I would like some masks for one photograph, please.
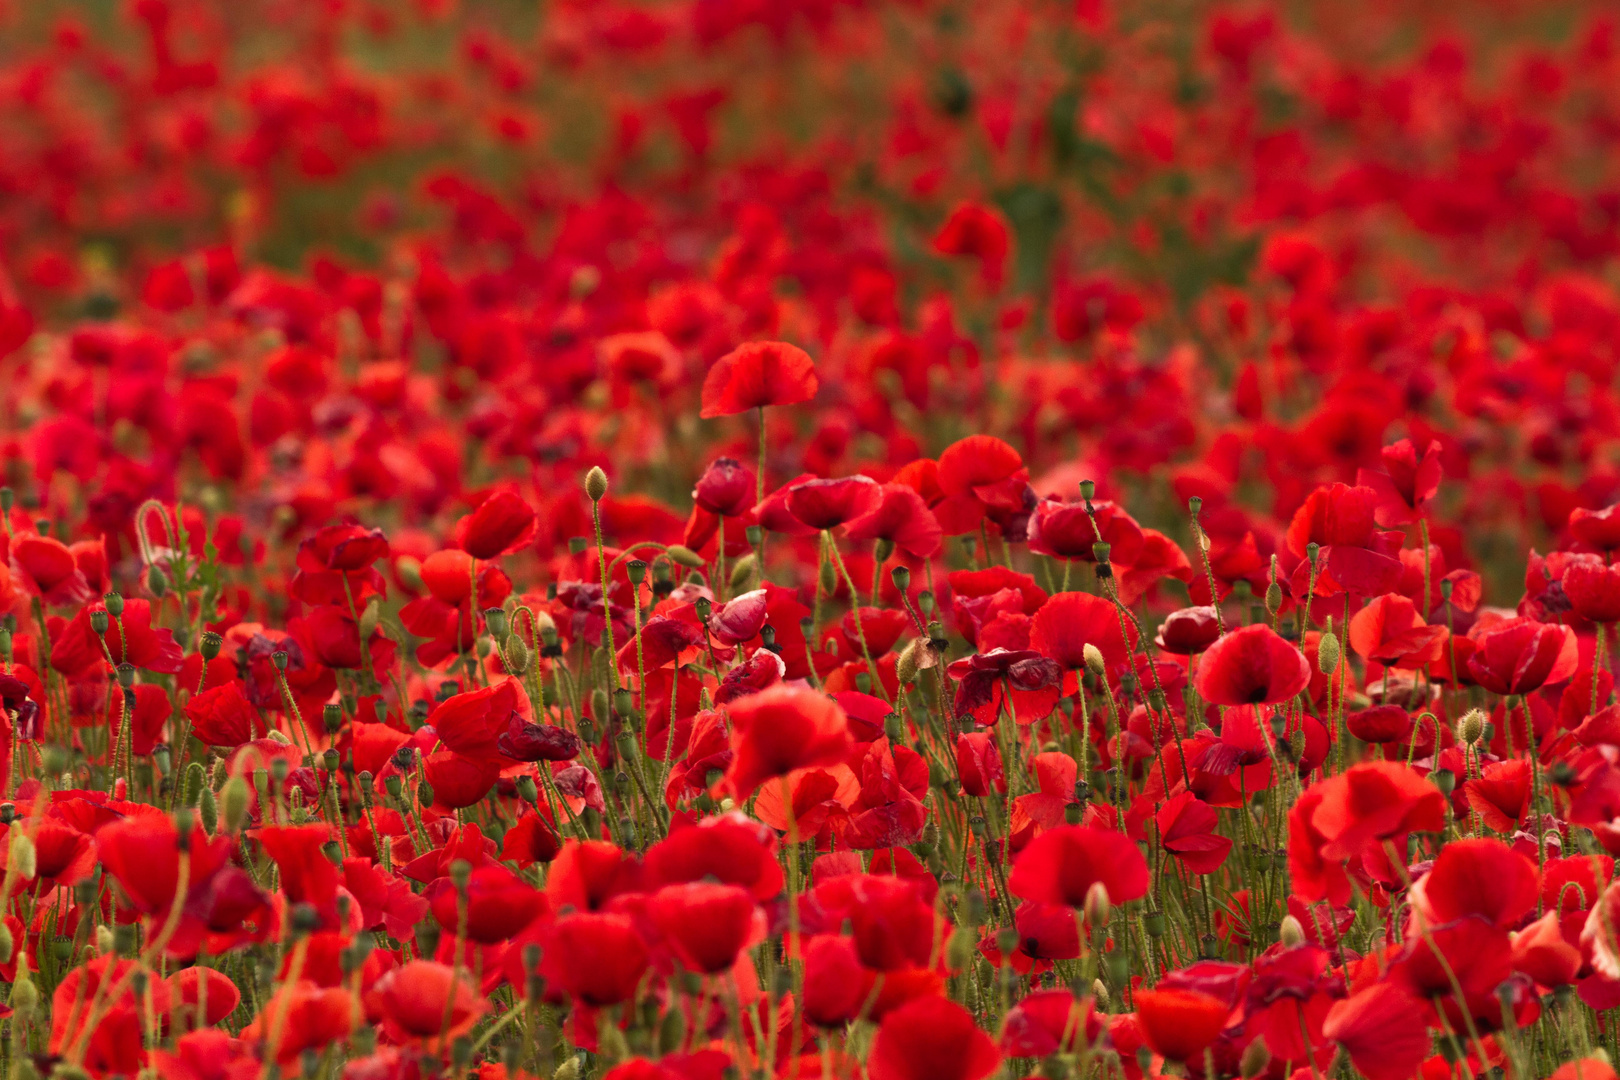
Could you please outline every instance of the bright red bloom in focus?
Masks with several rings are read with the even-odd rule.
[[[1575,633],[1569,627],[1523,619],[1510,619],[1490,626],[1473,637],[1477,647],[1468,660],[1468,671],[1481,686],[1494,694],[1517,695],[1531,692],[1547,684],[1563,681],[1574,674],[1579,662]]]
[[[1187,1061],[1199,1058],[1225,1027],[1231,1012],[1230,1006],[1219,998],[1193,990],[1176,989],[1135,992],[1136,1013],[1149,1046],[1157,1053],[1170,1060]]]
[[[767,406],[795,404],[811,400],[816,394],[819,384],[811,357],[799,347],[780,341],[749,342],[726,354],[709,369],[703,384],[701,417],[706,419],[736,414]]]
[[[1027,899],[1081,908],[1092,885],[1102,883],[1114,904],[1144,897],[1150,884],[1146,859],[1133,841],[1117,831],[1077,825],[1052,829],[1038,836],[1016,857],[1007,885],[1013,893]]]
[[[1226,706],[1275,704],[1291,699],[1310,684],[1310,668],[1304,654],[1265,624],[1254,624],[1230,632],[1208,648],[1200,659],[1194,681],[1199,694],[1207,701]]]

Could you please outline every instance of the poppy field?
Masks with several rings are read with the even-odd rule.
[[[1307,4],[1183,0],[0,0],[0,1080],[1412,1080],[1617,1080],[1620,1009],[1620,14],[1586,0],[1320,0]]]

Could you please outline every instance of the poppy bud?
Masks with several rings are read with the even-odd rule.
[[[673,563],[691,569],[701,569],[704,565],[704,561],[700,555],[687,546],[678,544],[667,547],[666,553]]]
[[[12,660],[13,652],[12,632],[8,629],[0,628],[0,658],[8,663]]]
[[[1291,760],[1296,762],[1301,759],[1305,746],[1305,735],[1303,730],[1296,730],[1289,736],[1288,745]]]
[[[586,476],[584,483],[586,493],[593,503],[600,502],[608,492],[609,482],[606,473],[598,466],[593,466]]]
[[[206,772],[202,763],[193,761],[187,767],[183,784],[183,801],[186,806],[196,808],[206,784]]]
[[[233,833],[239,830],[247,819],[252,793],[247,782],[240,775],[229,778],[221,791],[220,808],[223,812],[224,823],[227,831]]]
[[[1018,931],[1012,927],[1003,927],[995,934],[995,946],[1005,956],[1009,955],[1017,949],[1019,944]]]
[[[381,615],[379,599],[374,596],[361,614],[358,624],[358,635],[361,642],[368,642],[377,631]]]
[[[986,919],[988,910],[986,898],[981,890],[974,888],[966,894],[966,911],[962,920],[968,925],[973,926],[983,925]]]
[[[583,1074],[582,1059],[578,1054],[564,1061],[554,1070],[552,1080],[580,1080]]]
[[[19,876],[26,880],[33,880],[37,875],[37,850],[32,839],[15,827],[10,840],[8,864],[16,869]]]
[[[1106,885],[1100,881],[1092,883],[1085,896],[1083,909],[1087,922],[1094,928],[1105,927],[1111,917],[1111,902]]]
[[[472,870],[471,864],[463,859],[454,859],[449,866],[449,876],[458,893],[464,894],[468,887]]]
[[[1271,1060],[1271,1055],[1263,1035],[1258,1035],[1245,1049],[1240,1059],[1239,1072],[1243,1080],[1251,1080],[1267,1070]]]
[[[1302,923],[1296,916],[1290,914],[1283,917],[1279,929],[1279,940],[1284,948],[1297,948],[1305,943],[1306,938]]]
[[[888,560],[892,556],[895,549],[895,544],[893,540],[886,538],[879,538],[874,545],[874,559],[880,565]]]
[[[1454,582],[1448,579],[1443,578],[1439,583],[1439,589],[1443,601],[1450,602],[1454,588]]]
[[[9,514],[13,507],[15,499],[15,492],[10,486],[0,487],[0,512]]]
[[[1094,979],[1091,988],[1092,995],[1099,1011],[1107,1013],[1111,1003],[1111,996],[1107,987],[1100,979]]]
[[[0,964],[9,963],[12,957],[14,949],[14,938],[8,927],[0,922]]]
[[[1093,643],[1088,642],[1083,646],[1082,654],[1086,668],[1091,674],[1100,678],[1106,673],[1106,664],[1104,656],[1100,649]]]
[[[1479,742],[1484,734],[1487,720],[1486,715],[1481,709],[1471,709],[1459,720],[1456,731],[1459,741],[1469,745]]]
[[[964,969],[973,958],[975,941],[973,933],[965,927],[957,927],[952,933],[947,945],[946,957],[947,967],[952,971]]]
[[[728,583],[733,590],[741,590],[752,578],[755,572],[756,560],[752,552],[739,558],[732,568]]]
[[[1144,916],[1144,926],[1147,933],[1150,937],[1156,940],[1163,937],[1165,930],[1165,917],[1162,911],[1153,911]]]
[[[521,638],[515,635],[510,635],[507,640],[504,663],[508,670],[514,675],[521,676],[527,672],[532,662],[532,657],[530,651]]]
[[[1342,650],[1338,639],[1330,630],[1321,637],[1318,647],[1318,670],[1325,675],[1330,675],[1338,669],[1342,658]]]
[[[830,596],[836,594],[838,583],[836,568],[830,559],[821,563],[818,576],[819,586],[823,595]]]
[[[109,613],[105,610],[98,609],[90,612],[89,619],[92,631],[99,636],[105,635],[109,627]]]
[[[201,791],[197,806],[200,822],[207,835],[214,836],[217,830],[219,813],[214,792],[205,786]]]
[[[658,1027],[658,1046],[660,1053],[667,1054],[677,1051],[685,1044],[687,1029],[683,1010],[679,1008],[670,1008],[665,1013]]]
[[[1283,597],[1281,586],[1274,578],[1268,586],[1265,593],[1264,600],[1267,613],[1276,616],[1282,605]]]
[[[155,565],[148,567],[146,578],[147,590],[156,598],[160,599],[166,595],[168,588],[168,580],[162,569]]]
[[[1449,796],[1455,788],[1456,778],[1455,774],[1447,769],[1441,769],[1429,774],[1427,778],[1444,794]]]
[[[904,648],[896,660],[896,676],[899,683],[903,685],[915,682],[916,678],[923,666],[922,645],[920,639],[912,639]]]
[[[12,987],[9,1002],[13,1010],[19,1017],[31,1017],[39,1005],[40,993],[36,984],[20,966],[17,977]]]

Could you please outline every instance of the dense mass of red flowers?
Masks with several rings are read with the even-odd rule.
[[[1169,0],[342,0],[144,0],[88,5],[0,1],[0,991],[0,1074],[7,1080],[1144,1080],[1615,1079],[1620,1052],[1620,393],[1620,16],[1579,0],[1183,4]]]

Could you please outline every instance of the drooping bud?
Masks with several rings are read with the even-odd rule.
[[[1091,987],[1092,995],[1098,1011],[1106,1013],[1111,1005],[1111,995],[1106,985],[1099,979],[1094,979]]]
[[[1095,644],[1088,642],[1083,647],[1082,654],[1086,668],[1091,674],[1100,678],[1106,673],[1106,664],[1104,655]]]
[[[665,551],[670,559],[678,565],[691,569],[701,569],[704,564],[702,557],[696,552],[683,545],[672,545]]]

